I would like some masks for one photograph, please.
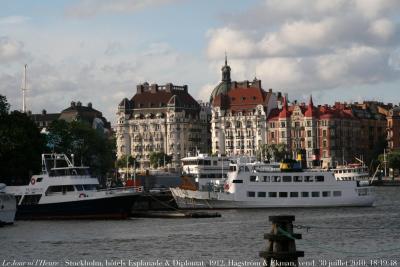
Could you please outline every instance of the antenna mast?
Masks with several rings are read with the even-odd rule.
[[[26,74],[27,68],[27,64],[25,64],[24,69],[24,76],[23,87],[21,88],[22,90],[23,103],[22,104],[22,112],[25,113],[27,112],[26,105],[26,95],[27,85],[27,81],[26,77],[27,78]]]

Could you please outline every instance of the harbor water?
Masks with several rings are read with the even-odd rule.
[[[110,220],[98,221],[93,220],[81,221],[17,221],[14,225],[0,228],[0,266],[15,266],[22,263],[45,266],[110,266],[256,266],[262,262],[258,255],[261,250],[266,250],[266,242],[263,238],[264,233],[269,232],[271,224],[268,220],[268,216],[285,214],[296,215],[295,225],[303,226],[293,231],[303,235],[302,240],[296,240],[297,250],[305,251],[305,257],[299,259],[302,266],[400,266],[400,187],[376,187],[377,201],[374,207],[360,208],[281,209],[247,210],[223,210],[221,218],[189,219],[169,219],[139,218],[117,221]]]

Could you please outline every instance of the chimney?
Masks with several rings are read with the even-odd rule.
[[[75,107],[76,105],[76,104],[73,100],[71,103],[71,107]]]
[[[272,93],[272,88],[270,88],[269,91],[269,93]]]
[[[167,92],[172,92],[173,86],[173,84],[171,83],[167,83],[165,86],[166,93]]]
[[[92,109],[92,103],[90,101],[87,105],[88,108]]]
[[[186,92],[187,94],[188,90],[188,85],[184,85],[183,88],[184,88],[184,92]]]
[[[42,115],[46,115],[47,113],[47,112],[44,108],[42,111]]]
[[[76,105],[77,107],[81,107],[82,105],[82,104],[79,100]]]
[[[137,86],[137,94],[140,94],[144,92],[144,86],[140,84],[138,85]]]
[[[152,84],[150,87],[150,91],[151,93],[155,93],[158,92],[158,85],[156,84]]]

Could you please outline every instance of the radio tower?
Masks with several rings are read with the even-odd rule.
[[[22,89],[22,95],[23,99],[22,106],[22,112],[25,113],[27,112],[26,105],[26,96],[27,84],[26,80],[27,81],[26,73],[27,69],[27,64],[25,64],[24,69],[24,76],[23,85],[21,89]]]

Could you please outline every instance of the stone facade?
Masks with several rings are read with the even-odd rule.
[[[140,159],[143,167],[149,167],[149,160],[151,152],[162,152],[173,157],[172,162],[173,167],[180,167],[180,158],[185,156],[189,153],[202,152],[209,152],[210,135],[209,131],[210,107],[206,104],[200,104],[192,98],[188,92],[188,86],[176,86],[170,83],[162,86],[155,84],[144,83],[137,86],[137,93],[129,100],[125,97],[118,106],[116,135],[117,141],[117,156],[120,157],[127,155],[131,155]]]
[[[255,156],[259,146],[266,143],[267,123],[267,118],[270,110],[277,107],[277,95],[270,90],[267,92],[262,89],[261,85],[261,81],[255,78],[252,82],[246,81],[241,82],[231,81],[230,74],[231,69],[225,59],[225,64],[222,68],[222,81],[216,86],[211,95],[210,102],[212,106],[211,134],[212,136],[212,153],[217,154],[225,154],[229,156],[238,155],[242,155]]]
[[[387,146],[389,150],[396,150],[400,149],[400,106],[399,108],[398,106],[393,108],[388,111],[387,120]]]

